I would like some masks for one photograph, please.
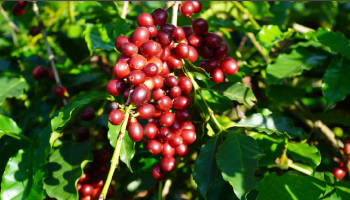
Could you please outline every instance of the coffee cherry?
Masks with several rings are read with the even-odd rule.
[[[175,118],[175,114],[171,112],[164,112],[164,114],[163,112],[159,118],[159,122],[161,126],[169,127],[170,126],[174,123]],[[189,117],[186,115],[181,113],[181,114],[178,115],[181,116],[181,117],[186,119]]]
[[[144,83],[146,79],[146,76],[144,72],[140,70],[133,70],[135,71],[131,71],[127,77],[128,82],[131,84],[136,86]]]
[[[198,50],[200,50],[200,54],[202,57],[207,59],[213,57],[214,55],[214,49],[211,48],[206,45],[204,45]]]
[[[177,130],[181,128],[181,126],[180,122],[176,119],[175,118],[173,125],[172,124],[169,128],[173,130],[171,131]]]
[[[170,75],[170,76],[165,77],[165,84],[170,87],[172,87],[177,86],[178,82],[177,78],[174,76]]]
[[[81,128],[78,128],[75,134],[75,137],[77,141],[85,141],[89,139],[90,135],[89,129],[84,127],[79,127]]]
[[[155,57],[151,57],[153,58],[149,58],[147,61],[147,64],[152,63],[157,65],[158,69],[158,74],[162,71],[163,65],[163,63],[159,58]]]
[[[164,61],[163,66],[163,67],[160,73],[159,74],[160,76],[165,77],[170,73],[170,69],[166,61],[165,63]]]
[[[47,75],[47,71],[44,67],[40,66],[39,66],[35,68],[32,73],[33,78],[37,79],[38,80],[43,78]]]
[[[89,181],[90,177],[87,173],[84,172],[80,179],[79,178],[79,183],[87,183]]]
[[[122,61],[123,61],[127,63],[129,63],[130,58],[126,56],[123,54],[119,56],[117,60],[117,62]]]
[[[56,97],[64,97],[67,92],[66,88],[62,86],[56,86],[53,88],[53,92]]]
[[[172,33],[174,31],[175,27],[173,24],[165,24],[163,25],[162,25],[160,29],[162,30],[166,30],[170,32],[168,33]]]
[[[193,47],[189,45],[188,47],[189,49],[189,54],[187,58],[191,63],[193,63],[197,60],[198,56],[198,54],[197,50]]]
[[[157,136],[158,130],[159,130],[157,126],[158,125],[152,124],[154,123],[151,123],[147,124],[144,128],[144,136],[145,134],[146,138],[151,139],[155,139]]]
[[[184,38],[184,39],[179,42],[179,43],[183,43],[187,45],[188,45],[188,41],[187,38]]]
[[[158,67],[157,65],[153,63],[148,63],[150,64],[147,64],[143,70],[143,71],[146,75],[148,77],[152,77],[158,74]]]
[[[29,30],[29,34],[33,36],[35,36],[39,34],[40,33],[40,29],[36,26],[32,26]]]
[[[145,27],[139,27],[135,29],[131,38],[132,43],[133,43],[139,48],[147,41],[149,40],[150,35],[148,29]]]
[[[175,154],[181,157],[185,157],[188,153],[188,146],[186,144],[182,144],[178,146],[175,148]]]
[[[334,168],[333,172],[332,172],[335,178],[338,179],[339,179],[339,180],[344,178],[346,174],[346,171],[341,168],[337,167],[335,168]]]
[[[94,162],[99,163],[105,163],[110,160],[111,156],[110,152],[108,150],[104,149],[101,149],[97,151],[94,156]]]
[[[150,41],[145,42],[140,49],[141,50],[141,54],[146,58],[150,58],[158,54],[159,52],[160,54],[161,49],[161,45],[159,43],[152,40],[148,40]]]
[[[17,1],[17,4],[23,7],[25,7],[27,5],[28,1]]]
[[[161,169],[166,172],[169,172],[174,170],[176,165],[176,161],[174,157],[168,156],[164,156],[166,157],[163,157],[160,163],[161,165]]]
[[[146,25],[145,27],[148,29],[150,37],[151,38],[155,37],[157,33],[157,27],[154,25]]]
[[[116,96],[123,93],[125,89],[126,85],[126,82],[125,84],[124,80],[117,78],[113,78],[115,79],[110,80],[107,85],[107,90],[110,95]]]
[[[179,7],[180,14],[185,17],[188,17],[192,15],[194,11],[194,7],[191,1],[185,1],[181,3]]]
[[[20,5],[17,3],[12,7],[12,12],[14,16],[19,16],[23,15],[25,11],[25,7]]]
[[[118,51],[122,51],[121,50],[122,45],[128,42],[131,42],[130,38],[126,36],[122,36],[124,35],[117,37],[117,39],[115,41],[115,46]]]
[[[182,59],[176,54],[171,54],[167,63],[168,63],[169,67],[173,68],[174,69],[180,69],[183,65]]]
[[[94,110],[90,109],[87,109],[83,110],[80,114],[80,119],[84,121],[90,121],[94,119],[95,118],[95,114]]]
[[[163,46],[167,46],[171,44],[172,40],[172,37],[171,32],[170,32],[167,30],[160,30],[157,33],[156,37],[155,35],[155,41],[159,43]]]
[[[185,39],[186,37],[186,35],[184,31],[181,27],[175,27],[175,28],[172,33],[172,37],[177,41],[181,41]]]
[[[183,138],[183,142],[187,144],[192,144],[196,139],[196,134],[194,130],[185,129],[183,130],[182,131],[181,137]]]
[[[166,94],[165,90],[162,88],[157,88],[159,89],[154,89],[152,92],[152,98],[156,101],[162,97],[164,97]]]
[[[169,96],[174,99],[180,96],[181,94],[181,90],[179,86],[176,86],[172,87],[169,91]]]
[[[152,118],[155,112],[155,107],[153,105],[149,104],[144,104],[137,108],[136,112],[140,114],[139,115],[138,118],[141,119],[147,119]]]
[[[108,105],[106,108],[106,113],[110,113],[111,111],[119,108],[119,103],[117,102],[112,102],[109,104]]]
[[[163,87],[164,83],[164,78],[159,75],[155,75],[157,76],[153,76],[152,79],[154,80],[155,86],[154,84],[154,89],[158,89],[162,87]]]
[[[219,47],[222,41],[221,37],[214,33],[210,32],[208,33],[206,33],[204,38],[205,40],[206,45],[212,48],[216,48]]]
[[[160,128],[157,134],[157,136],[160,140],[164,142],[167,142],[171,141],[171,140],[173,136],[173,134],[172,134],[170,129],[166,127],[161,127],[163,128]]]
[[[201,18],[198,18],[192,22],[192,24],[194,32],[201,35],[202,34],[204,34],[208,32],[209,26],[206,20],[205,20]]]
[[[115,188],[111,185],[110,185],[107,191],[106,198],[113,198],[115,194]]]
[[[210,76],[211,74],[211,80],[215,83],[219,83],[224,81],[224,77],[225,78],[223,73],[221,69],[219,68],[215,69],[211,72]]]
[[[206,64],[205,66],[205,70],[210,73],[211,72],[216,69],[219,68],[220,64],[220,61],[219,60],[215,58],[212,58],[208,60],[204,63]]]
[[[159,118],[158,117],[154,117],[150,119],[147,121],[150,123],[156,124],[155,125],[159,126]]]
[[[149,88],[147,89],[152,90],[154,87],[154,82],[152,78],[148,77],[147,77],[145,82],[143,83]]]
[[[189,36],[188,39],[188,43],[192,46],[196,48],[198,48],[204,45],[204,38],[199,34],[193,34]]]
[[[350,143],[350,137],[347,137],[343,139],[343,143],[344,145],[348,143]]]
[[[101,186],[100,188],[94,188],[94,191],[92,195],[92,199],[94,200],[98,200],[99,197],[102,191],[102,190]]]
[[[136,122],[135,123],[131,123],[128,128],[128,132],[130,139],[134,141],[134,142],[141,141],[143,137],[143,129],[141,125],[142,124],[140,124]]]
[[[127,126],[126,127],[128,128],[130,124],[138,122],[137,118],[133,117],[130,117],[127,122]]]
[[[159,181],[163,180],[165,178],[166,174],[166,172],[162,171],[159,163],[158,163],[154,165],[152,169],[152,174],[153,178]]]
[[[168,111],[172,106],[173,103],[170,97],[166,96],[162,96],[164,97],[159,98],[159,100],[157,100],[156,105],[156,107],[160,110],[164,112],[164,111]]]
[[[343,150],[345,155],[350,155],[350,144],[348,143],[347,142],[344,146],[344,149]]]
[[[176,118],[180,121],[184,122],[185,121],[189,121],[191,119],[191,115],[189,111],[187,110],[177,110],[176,113]]]
[[[154,117],[159,117],[162,113],[162,111],[156,108],[155,111]]]
[[[187,25],[182,27],[185,33],[186,37],[187,38],[194,33],[192,26],[189,26]]]
[[[150,140],[147,146],[147,148],[150,153],[155,155],[161,153],[163,148],[163,144],[158,140],[155,139],[151,140]]]
[[[90,196],[84,196],[79,199],[81,200],[92,200],[92,197]]]
[[[223,73],[227,74],[228,75],[233,75],[237,73],[239,68],[236,61],[234,59],[230,58],[226,58],[221,62],[220,67],[222,69]]]
[[[175,155],[175,151],[174,147],[173,147],[167,142],[166,141],[163,145],[162,155],[165,156],[169,156],[173,157]]]
[[[141,28],[141,26],[154,25],[154,21],[152,16],[150,14],[146,13],[143,13],[139,15],[137,19],[137,23],[139,27],[140,26]]]
[[[129,61],[129,66],[131,70],[143,70],[147,63],[147,59],[142,56],[138,54],[137,54],[133,56],[132,56]]]
[[[84,184],[81,189],[81,191],[80,189],[82,195],[85,196],[91,196],[93,193],[94,187],[90,184]]]
[[[154,24],[157,25],[161,26],[162,25],[166,23],[168,18],[168,13],[165,9],[161,8],[157,8],[159,9],[154,10],[152,14],[152,16],[154,20]]]
[[[76,187],[79,194],[82,192],[80,192],[81,190],[82,184],[79,183],[78,182]]]
[[[104,180],[99,176],[94,177],[91,181],[91,183],[94,187],[95,188],[102,188],[104,184]],[[107,172],[108,174],[108,171]]]
[[[228,47],[225,43],[221,43],[214,51],[215,58],[220,59],[221,59],[225,58],[228,52]]]
[[[169,45],[166,47],[170,50],[173,50],[175,45],[175,43],[173,39],[170,44],[171,45]]]
[[[184,96],[180,96],[180,97],[174,100],[173,105],[174,109],[179,110],[187,109],[190,105],[190,103],[188,99]]]
[[[114,109],[116,110],[111,111],[109,115],[109,122],[113,125],[119,125],[123,122],[125,117],[124,112],[118,109]]]
[[[170,141],[171,146],[173,146],[175,148],[182,144],[183,144],[183,138],[179,135],[174,135]]]
[[[196,130],[195,129],[194,125],[190,122],[184,122],[183,124],[182,122],[181,129],[185,130],[184,129]]]
[[[194,10],[193,8],[194,13],[199,13],[202,9],[202,5],[200,1],[191,1],[193,5]]]
[[[180,58],[187,58],[189,54],[189,49],[187,44],[181,43],[177,45],[175,49],[175,54]]]
[[[192,88],[192,83],[190,79],[187,77],[183,76],[179,78],[178,86],[180,87],[183,93],[188,94],[189,94]]]
[[[130,96],[130,100],[131,104],[136,105],[134,106],[139,106],[143,104],[147,99],[150,94],[150,90],[143,84],[139,84],[141,85],[136,86],[134,90],[131,94]]]
[[[106,163],[105,163],[98,165],[97,170],[98,168],[98,173],[101,174],[108,174],[110,167],[110,165]]]
[[[130,57],[137,54],[138,52],[138,48],[135,44],[128,42],[126,43],[124,43],[121,48],[121,51],[125,56]]]
[[[123,79],[127,77],[127,76],[130,72],[130,70],[129,66],[126,62],[122,61],[117,62],[116,64],[113,68],[113,72],[115,76],[115,77]]]

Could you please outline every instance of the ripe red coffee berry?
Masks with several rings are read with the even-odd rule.
[[[17,3],[12,7],[12,12],[14,16],[19,16],[23,15],[25,11],[25,7],[20,5]]]
[[[345,177],[346,173],[346,171],[344,169],[337,167],[335,168],[334,168],[333,172],[332,172],[335,178],[341,180],[339,179],[343,179]]]
[[[220,67],[222,69],[223,73],[227,74],[228,75],[233,75],[237,73],[239,68],[236,61],[234,59],[230,58],[226,58],[221,62]]]
[[[189,26],[187,25],[182,27],[185,33],[186,37],[187,38],[194,33],[192,26]]]
[[[122,61],[123,61],[127,63],[129,63],[130,58],[126,56],[123,54],[119,56],[117,60],[117,62]]]
[[[110,113],[111,111],[119,108],[119,103],[117,102],[112,102],[109,104],[108,105],[106,108],[106,113]]]
[[[123,122],[125,117],[124,112],[118,109],[114,109],[116,110],[111,111],[109,115],[109,122],[113,125],[119,125]]]
[[[83,110],[80,114],[80,119],[84,121],[90,121],[94,119],[95,117],[95,113],[93,109],[87,109]]]
[[[175,43],[173,39],[170,44],[171,45],[169,45],[166,47],[170,50],[173,50],[175,45]]]
[[[201,35],[202,34],[204,34],[208,32],[209,26],[206,20],[202,19],[203,18],[198,18],[192,22],[192,25],[194,32]]]
[[[221,37],[214,33],[210,32],[204,35],[206,36],[204,37],[206,45],[212,48],[216,48],[219,47],[222,41]]]
[[[187,144],[192,144],[196,139],[196,134],[194,130],[186,129],[182,130],[182,132],[181,137],[183,138],[183,142]]]
[[[150,14],[146,13],[143,13],[139,15],[137,19],[137,23],[139,27],[140,26],[141,28],[141,26],[154,25],[154,21],[152,16]]]
[[[154,24],[157,25],[161,26],[162,25],[166,23],[168,18],[168,13],[165,9],[161,8],[157,8],[159,9],[154,10],[152,14],[152,16],[154,20]]]
[[[162,46],[166,46],[170,45],[172,41],[172,37],[171,32],[170,32],[167,30],[159,30],[157,33],[156,37],[155,35],[155,41],[156,41],[162,45]]]
[[[105,163],[110,160],[111,156],[110,152],[108,150],[104,149],[101,149],[97,151],[94,156],[94,162],[101,163]]]
[[[199,13],[202,9],[202,5],[200,1],[191,1],[193,5],[194,10],[193,8],[194,12],[195,13]]]
[[[115,41],[115,46],[118,51],[122,51],[121,50],[122,45],[128,42],[131,42],[130,38],[126,36],[122,36],[124,35],[117,37],[117,39]]]
[[[187,58],[191,63],[193,63],[197,60],[198,56],[198,54],[197,50],[193,47],[189,45],[188,47],[189,49],[189,54]]]
[[[67,92],[66,88],[62,86],[55,86],[53,89],[53,94],[58,97],[64,97]]]
[[[159,52],[160,54],[161,49],[161,45],[159,43],[152,40],[148,40],[150,41],[145,42],[140,49],[141,50],[141,54],[146,58],[150,58],[157,55]]]
[[[188,93],[190,92],[192,88],[192,84],[191,80],[187,77],[185,76],[183,76],[179,78],[178,86],[181,88],[182,92],[187,94]]]
[[[79,183],[87,183],[89,181],[90,177],[87,173],[84,172],[80,179],[79,178]]]
[[[143,83],[149,88],[147,89],[152,90],[154,87],[154,82],[152,78],[148,77],[147,77],[145,82]]]
[[[145,27],[139,27],[135,29],[131,38],[132,43],[133,43],[139,48],[147,41],[149,40],[150,35],[148,29]]]
[[[183,138],[179,135],[174,135],[170,141],[171,146],[173,146],[175,148],[182,144],[183,144]]]
[[[174,122],[175,118],[175,114],[171,112],[163,112],[159,118],[159,124],[162,126],[167,127],[171,126]],[[184,117],[184,116],[188,118],[187,115],[181,114],[182,117]]]
[[[153,178],[159,181],[163,180],[165,178],[166,174],[166,172],[162,171],[159,163],[158,163],[154,165],[152,169],[152,174]]]
[[[164,97],[166,94],[165,90],[162,88],[157,88],[159,89],[154,89],[152,92],[152,98],[156,101],[162,97]]]
[[[115,194],[115,188],[111,185],[110,185],[107,192],[106,197],[107,198],[113,198]]]
[[[154,89],[158,89],[162,87],[163,87],[164,83],[164,78],[159,75],[155,75],[157,76],[153,76],[152,79],[154,80],[155,86],[154,84]]]
[[[92,196],[83,196],[79,199],[82,200],[92,200]]]
[[[163,148],[163,144],[158,140],[155,139],[151,140],[148,142],[147,148],[150,153],[155,155],[161,153]]]
[[[142,55],[137,54],[133,56],[132,56],[128,62],[129,64],[130,69],[133,70],[143,70],[147,63],[146,57],[145,59]]]
[[[178,146],[175,148],[175,154],[181,157],[185,157],[188,153],[188,146],[186,144],[182,144]]]
[[[215,58],[220,59],[221,59],[225,58],[228,52],[228,47],[225,43],[221,43],[214,51]]]
[[[148,119],[152,118],[155,112],[155,107],[153,105],[149,104],[144,104],[137,108],[136,112],[140,114],[139,115],[138,118],[141,119]]]
[[[179,86],[176,86],[172,87],[169,91],[169,96],[174,99],[180,96],[182,91],[181,90]]]
[[[346,143],[344,146],[343,150],[345,154],[346,155],[350,155],[350,143]]]
[[[97,168],[99,174],[108,174],[110,167],[111,166],[107,163],[102,163],[104,164],[99,164]]]
[[[160,76],[165,77],[169,74],[171,69],[169,67],[167,63],[168,62],[163,62],[163,67],[160,73],[159,74]]]
[[[191,1],[185,1],[181,3],[179,7],[180,14],[185,17],[187,17],[191,16],[194,12],[194,7]]]
[[[161,165],[161,169],[166,172],[170,172],[174,170],[176,165],[176,161],[174,157],[170,156],[167,156],[163,157],[160,163]]]
[[[156,36],[157,32],[157,27],[154,25],[148,25],[146,26],[145,26],[149,31],[150,38],[152,38]]]
[[[210,73],[211,72],[216,69],[219,68],[220,64],[220,61],[219,60],[215,58],[212,58],[208,60],[204,63],[206,64],[205,66],[205,70]]]
[[[180,41],[184,40],[186,37],[186,35],[184,31],[181,27],[175,27],[175,28],[172,33],[172,37],[177,41],[179,42]]]
[[[162,25],[160,29],[162,30],[166,30],[170,32],[171,33],[174,31],[175,27],[173,24],[166,24]]]
[[[134,142],[141,141],[143,137],[143,129],[141,125],[142,124],[140,124],[136,122],[135,123],[131,123],[128,128],[128,132],[130,139],[134,141]]]
[[[160,110],[156,108],[155,111],[154,117],[158,117],[156,118],[160,117],[161,113],[162,115],[162,111],[160,111]]]
[[[188,129],[196,131],[195,130],[195,126],[190,122],[185,122],[181,124],[181,129]]]
[[[153,58],[150,58],[147,60],[147,64],[152,63],[156,64],[158,67],[158,74],[162,71],[163,65],[163,63],[159,58],[155,57],[151,57]]]
[[[211,48],[206,45],[204,45],[198,50],[200,51],[200,55],[204,58],[208,59],[214,56],[214,49]]]
[[[140,70],[133,70],[135,71],[131,71],[127,77],[128,82],[131,84],[136,86],[144,83],[146,79],[146,76],[144,72]]]
[[[167,63],[168,63],[169,67],[173,68],[174,69],[180,69],[183,65],[182,59],[176,54],[171,54]]]
[[[17,4],[24,7],[27,5],[28,1],[17,1]]]
[[[116,64],[113,68],[113,72],[115,76],[115,77],[123,79],[127,77],[130,72],[130,70],[129,66],[126,62],[122,61],[117,62]]]
[[[124,92],[126,85],[126,84],[123,79],[115,78],[111,80],[108,83],[106,88],[107,88],[108,93],[114,96],[121,94]]]
[[[121,48],[121,51],[125,56],[130,57],[137,54],[138,52],[138,47],[134,44],[130,42],[126,42],[128,43],[124,43]]]
[[[91,196],[93,193],[94,188],[93,185],[89,184],[84,184],[81,189],[81,191],[80,189],[82,195],[85,196]]]
[[[146,75],[148,77],[152,77],[158,74],[158,67],[157,65],[153,63],[148,63],[150,64],[147,64],[143,70],[143,71]]]
[[[224,81],[224,77],[225,78],[223,73],[221,69],[219,68],[215,69],[211,72],[210,76],[211,74],[211,80],[215,83],[219,83]]]
[[[186,121],[190,121],[191,117],[191,115],[189,111],[187,110],[177,110],[176,113],[176,118],[180,121],[184,122]]]
[[[178,57],[183,58],[187,58],[189,54],[189,49],[187,44],[181,43],[177,45],[175,49],[175,53]]]
[[[47,71],[47,75],[50,81],[52,82],[56,82],[55,76],[52,68],[49,68]],[[58,77],[60,77],[60,74],[58,70],[57,69]]]
[[[94,187],[95,188],[102,188],[104,184],[104,180],[99,176],[95,176],[91,181],[91,183]],[[108,174],[108,171],[107,172]]]
[[[172,106],[173,103],[171,98],[167,96],[162,96],[164,97],[159,98],[156,103],[156,107],[160,110],[164,112],[164,111],[168,111]]]
[[[155,139],[157,136],[158,130],[159,130],[157,126],[158,125],[152,124],[154,123],[151,123],[147,124],[144,128],[144,134],[146,138],[151,139]]]
[[[188,39],[188,43],[192,46],[196,48],[200,48],[199,47],[203,46],[204,42],[204,38],[199,34],[193,34],[189,36]]]
[[[177,85],[178,83],[178,79],[174,76],[170,75],[166,77],[165,78],[165,84],[170,87],[173,87]]]
[[[99,197],[102,191],[102,190],[101,186],[100,188],[94,188],[94,191],[92,196],[91,196],[93,200],[97,200]]]
[[[138,106],[142,105],[150,94],[150,90],[143,84],[139,84],[141,85],[136,86],[134,90],[131,94],[130,97],[130,101],[132,105]]]
[[[186,109],[190,106],[190,102],[189,102],[188,98],[187,98],[184,96],[180,96],[179,98],[175,99],[173,103],[173,107],[177,110],[181,110]]]
[[[157,136],[160,140],[164,142],[167,142],[171,141],[171,140],[173,136],[173,134],[172,134],[170,129],[166,127],[161,127],[163,128],[160,128],[157,134]]]
[[[169,156],[173,157],[175,154],[175,148],[172,146],[167,142],[166,141],[163,145],[162,155],[165,156]]]
[[[36,26],[32,26],[29,30],[30,35],[35,36],[39,34],[40,33],[40,29]]]
[[[40,66],[39,66],[35,68],[32,73],[33,78],[37,79],[38,80],[43,78],[47,75],[47,71],[44,67]]]

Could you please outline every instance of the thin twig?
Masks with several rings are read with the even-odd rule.
[[[72,22],[75,22],[74,5],[74,1],[68,1],[68,5],[69,9],[68,7],[69,11],[69,14]]]
[[[237,49],[238,53],[239,51],[240,53],[243,48],[245,44],[248,37],[246,36],[248,35],[244,35],[244,36],[241,41],[238,48]]]
[[[121,16],[122,19],[125,19],[127,14],[127,12],[129,1],[123,1],[123,6]]]
[[[176,1],[172,8],[172,23],[175,27],[177,26],[177,22],[178,8],[180,3],[181,3],[180,1]]]
[[[167,10],[168,9],[174,5],[176,1],[168,1],[163,7],[163,9]]]
[[[20,32],[20,30],[9,18],[6,12],[3,8],[1,4],[0,5],[0,10],[5,19],[8,23],[11,28],[11,34],[15,45],[19,44],[18,43],[17,37],[15,31],[16,30],[18,32]]]
[[[259,29],[261,28],[259,24],[256,22],[254,18],[246,8],[241,4],[237,1],[233,1],[233,4],[240,10],[247,15],[249,19],[255,27],[255,28]]]
[[[249,33],[247,32],[246,34],[247,36],[253,44],[254,46],[257,50],[262,56],[265,61],[269,61],[270,59],[267,57],[266,56],[264,52],[264,50],[262,46],[260,44],[256,39],[253,33]]]
[[[294,29],[296,32],[304,34],[310,31],[315,32],[315,30],[311,28],[295,23],[292,24],[294,25],[292,25]]]

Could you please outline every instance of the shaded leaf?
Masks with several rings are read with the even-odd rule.
[[[95,24],[97,25],[91,26],[86,28],[85,32],[85,40],[90,51],[90,55],[92,55],[94,51],[94,50],[98,49],[105,50],[113,50],[115,46],[114,41],[115,41],[114,30],[114,26],[111,24]]]
[[[232,107],[233,106],[233,102],[229,99],[215,92],[207,90],[202,90],[201,92],[204,98],[211,109],[216,110],[222,112],[226,111]],[[198,103],[202,103],[202,101],[198,101]],[[203,107],[205,108],[204,104]]]
[[[1,134],[5,132],[11,132],[16,134],[20,134],[22,131],[18,126],[16,122],[12,119],[4,115],[1,115],[0,113],[0,137],[1,139]]]
[[[0,91],[0,106],[6,98],[10,98],[14,97],[18,99],[21,98],[22,95],[24,91],[28,89],[28,84],[27,84],[25,79],[23,78],[16,78],[12,77],[12,78],[5,76],[1,77],[0,78],[0,86],[1,90]]]
[[[314,146],[310,146],[306,143],[289,143],[288,145],[287,154],[289,154],[294,161],[301,161],[308,164],[315,169],[321,162],[321,156],[319,150]]]
[[[288,1],[275,1],[270,10],[273,15],[273,17],[271,17],[271,23],[274,24],[278,25],[279,27],[284,28],[287,21],[288,16],[290,8],[292,4],[292,2]]]
[[[223,199],[228,200],[236,200],[238,199],[234,193],[232,187],[229,183],[224,180],[221,173],[217,173],[217,179],[218,179],[216,183],[210,186],[209,190],[207,192],[207,199],[212,200],[221,200]]]
[[[264,1],[243,1],[242,3],[256,19],[261,19],[264,17],[272,16],[272,15],[269,10],[270,8],[270,6],[268,2]]]
[[[299,99],[303,97],[305,93],[305,89],[301,89],[299,88],[293,87],[286,85],[269,85],[267,89],[267,94],[265,94],[277,104],[280,105],[289,105],[293,104],[294,100]]]
[[[254,27],[251,22],[241,23],[236,20],[227,19],[223,20],[221,19],[217,19],[219,20],[215,20],[210,23],[210,28],[218,30],[219,29],[223,27],[242,32],[248,32],[257,33],[259,30]]]
[[[349,59],[350,59],[350,40],[345,37],[343,33],[339,32],[334,32],[330,30],[322,28],[318,28],[316,32],[311,35],[316,38],[317,41],[329,47],[334,51],[339,53],[343,56]]]
[[[341,182],[336,182],[335,186],[336,188],[336,196],[340,198],[341,199],[348,199],[350,195],[349,196],[350,192],[350,182],[348,181],[339,181]]]
[[[208,74],[204,69],[203,69],[194,65],[187,59],[185,59],[186,65],[187,63],[186,67],[186,71],[194,75],[194,77],[195,77],[199,80],[204,80],[202,79],[210,78],[209,72]]]

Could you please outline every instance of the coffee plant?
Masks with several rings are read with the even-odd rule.
[[[0,161],[1,185],[0,200],[44,200],[163,199],[233,200],[330,199],[350,199],[350,80],[350,29],[350,2],[330,2],[202,1],[146,1],[142,2],[84,1],[0,2],[0,136]]]

